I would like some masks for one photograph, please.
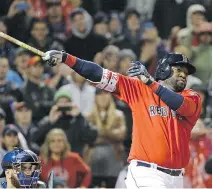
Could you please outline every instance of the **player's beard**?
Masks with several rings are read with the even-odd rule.
[[[171,90],[172,90],[176,92],[180,92],[184,90],[186,86],[186,82],[182,82],[176,78],[175,77],[171,77],[167,79],[163,82],[163,86],[164,85]]]
[[[174,86],[175,93],[176,92],[180,92],[184,90],[186,86],[186,82],[176,80],[176,82]]]
[[[12,185],[16,188],[21,188],[21,187],[17,178],[14,174],[11,176],[11,181]]]

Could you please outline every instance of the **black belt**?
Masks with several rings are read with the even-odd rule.
[[[182,172],[182,170],[175,170],[169,169],[165,169],[161,167],[157,166],[157,170],[161,171],[168,174],[172,176],[180,176]],[[150,168],[153,166],[151,164],[143,162],[137,161],[137,166],[141,166]]]

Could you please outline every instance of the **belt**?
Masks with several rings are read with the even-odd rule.
[[[182,170],[167,169],[157,166],[156,169],[163,172],[168,174],[172,176],[178,176],[183,175]],[[137,166],[141,166],[145,167],[152,168],[152,164],[147,163],[143,162],[137,161]]]

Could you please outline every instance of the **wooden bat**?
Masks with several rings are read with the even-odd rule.
[[[14,38],[0,31],[0,37],[1,37],[17,45],[30,51],[40,56],[45,56],[45,53],[29,45]]]

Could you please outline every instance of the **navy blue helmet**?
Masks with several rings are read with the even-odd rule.
[[[17,174],[17,178],[21,187],[23,188],[27,188],[32,187],[34,188],[37,184],[41,170],[40,161],[38,156],[33,152],[29,150],[25,150],[17,148],[9,152],[4,156],[1,164],[3,171],[0,177],[5,177],[5,172],[7,169],[11,169]]]
[[[172,74],[172,71],[171,66],[180,65],[184,66],[188,69],[188,73],[191,74],[195,73],[196,72],[196,68],[191,64],[187,57],[182,54],[174,53],[168,53],[164,58],[159,60],[158,63],[156,71],[155,78],[157,81],[160,80],[165,80],[169,78]]]

